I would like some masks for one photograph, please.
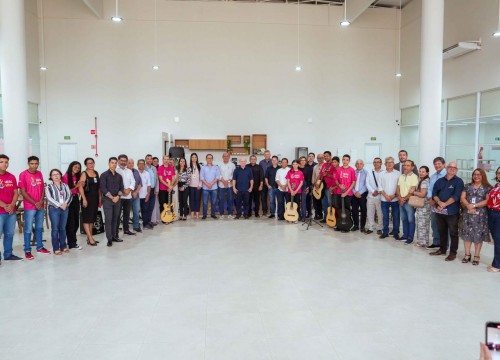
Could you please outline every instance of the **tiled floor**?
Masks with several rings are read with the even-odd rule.
[[[484,271],[491,261],[493,246],[485,245],[479,267],[428,256],[428,251],[360,233],[341,234],[315,226],[308,231],[304,227],[261,218],[257,220],[205,220],[180,222],[132,237],[126,236],[124,242],[107,249],[103,235],[96,237],[102,244],[61,256],[37,256],[33,262],[2,263],[0,270],[0,359],[136,360],[177,359],[233,360],[409,359],[478,359],[478,341],[483,340],[485,320],[500,320],[500,276]],[[21,238],[16,234],[15,254],[21,255]]]

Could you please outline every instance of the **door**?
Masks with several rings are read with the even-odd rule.
[[[373,168],[373,159],[376,157],[380,157],[381,151],[381,144],[379,143],[365,143],[364,148],[364,159],[365,167],[364,167],[367,171],[371,171]]]
[[[70,163],[78,159],[77,154],[77,143],[60,143],[58,144],[59,150],[59,168],[61,172],[65,173]]]

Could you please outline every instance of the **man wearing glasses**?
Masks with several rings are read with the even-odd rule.
[[[368,227],[365,234],[369,234],[373,233],[374,229],[376,230],[378,235],[381,235],[383,226],[382,223],[383,216],[382,214],[380,189],[382,169],[382,158],[376,157],[373,161],[374,170],[369,173],[366,178],[366,187],[368,191],[367,200],[367,221]],[[377,214],[377,223],[375,223],[375,214]]]
[[[448,244],[447,238],[449,232],[451,240],[450,243],[450,252],[445,261],[451,261],[455,260],[459,242],[458,237],[458,227],[459,209],[460,203],[459,199],[464,188],[464,183],[462,179],[456,176],[458,169],[456,162],[450,162],[446,168],[446,176],[436,181],[432,191],[432,198],[435,204],[431,210],[435,213],[438,230],[440,238],[440,249],[429,254],[434,256],[441,255],[446,255]]]
[[[389,236],[389,222],[390,218],[389,209],[392,211],[393,229],[391,233],[394,237],[395,240],[400,240],[399,235],[400,217],[398,200],[397,195],[397,186],[400,174],[400,172],[394,169],[394,157],[385,157],[385,163],[386,171],[381,174],[380,181],[381,207],[383,215],[383,232],[380,236],[381,240]]]

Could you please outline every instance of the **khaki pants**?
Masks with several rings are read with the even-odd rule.
[[[375,198],[371,197],[367,197],[367,229],[372,231],[377,230],[382,230],[383,227],[382,222],[383,217],[382,212],[381,205],[381,201],[380,197]],[[375,213],[377,216],[377,222],[375,222]],[[376,229],[373,228],[376,224]]]

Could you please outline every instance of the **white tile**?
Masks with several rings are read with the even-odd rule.
[[[193,342],[179,343],[170,342],[168,343],[146,343],[142,345],[139,355],[134,359],[141,360],[166,360],[164,359],[173,360],[204,360],[204,343],[198,343],[194,341]]]
[[[141,344],[83,344],[78,346],[74,354],[73,360],[136,360],[139,354],[141,348]]]
[[[339,356],[335,351],[327,338],[323,336],[319,336],[315,337],[309,337],[305,338],[301,337],[293,338],[269,338],[271,351],[274,360],[301,360],[305,359],[326,360],[336,360],[341,358]]]

